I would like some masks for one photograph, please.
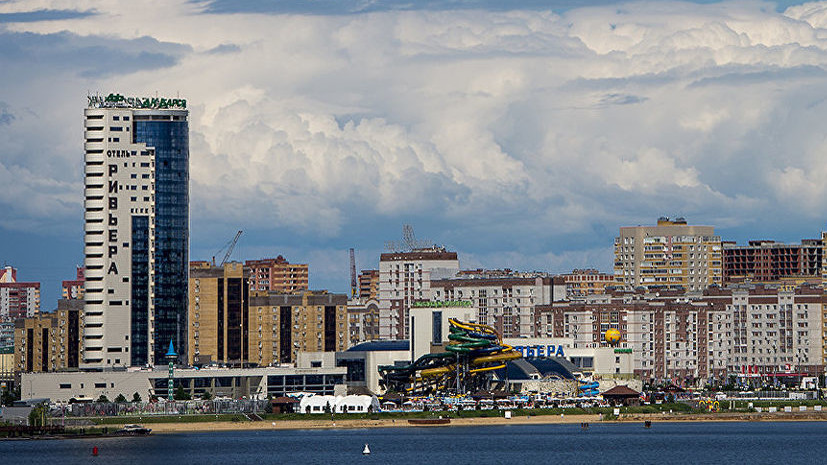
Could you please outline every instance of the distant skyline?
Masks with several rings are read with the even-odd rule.
[[[827,144],[822,127],[827,115],[827,3],[731,1],[672,2],[435,0],[431,1],[166,1],[132,2],[34,0],[0,2],[0,263],[18,267],[20,281],[41,281],[42,310],[54,309],[62,280],[74,279],[74,267],[83,263],[82,113],[88,93],[180,96],[188,100],[191,114],[191,259],[209,259],[240,229],[245,231],[232,257],[241,260],[283,255],[293,263],[309,263],[311,287],[348,292],[348,248],[356,247],[358,269],[376,267],[385,241],[400,239],[402,223],[412,224],[418,236],[458,251],[462,266],[564,272],[585,266],[612,271],[612,242],[620,226],[654,224],[658,216],[685,216],[689,223],[713,225],[728,240],[771,239],[788,242],[817,237],[827,225]]]

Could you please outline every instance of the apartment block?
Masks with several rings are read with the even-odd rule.
[[[575,347],[599,347],[607,345],[602,337],[609,328],[617,329],[621,334],[619,348],[633,350],[634,373],[645,380],[672,380],[680,383],[713,380],[723,381],[732,375],[745,381],[761,378],[765,381],[803,375],[815,376],[823,373],[822,310],[824,298],[820,287],[802,286],[792,291],[760,286],[730,289],[709,288],[702,293],[688,293],[661,291],[656,293],[630,292],[591,296],[584,301],[555,303],[537,308],[538,336],[573,338]]]
[[[344,351],[349,347],[347,309],[347,296],[343,294],[331,294],[324,291],[306,291],[300,294],[257,293],[251,297],[250,359],[260,365],[274,365],[297,362],[299,352],[329,352]]]
[[[270,291],[250,291],[251,268],[234,262],[216,268],[209,264],[195,265],[190,269],[190,335],[189,347],[191,355],[190,363],[198,365],[213,363],[234,366],[269,366],[295,362],[299,351],[343,351],[349,346],[347,329],[347,296],[338,294],[330,294],[323,291],[303,291],[299,294],[287,294]]]
[[[373,341],[379,339],[379,302],[375,299],[363,299],[359,298],[348,301],[347,306],[349,346],[354,346],[362,342]]]
[[[77,267],[76,272],[76,278],[73,280],[66,280],[62,281],[62,298],[70,300],[74,299],[78,299],[82,300],[84,297],[84,292],[85,270],[83,267]]]
[[[562,278],[541,274],[531,274],[508,272],[492,273],[477,269],[474,273],[463,272],[452,278],[432,280],[430,285],[432,296],[430,300],[440,302],[468,301],[474,307],[477,323],[491,325],[504,337],[528,337],[535,335],[535,306],[540,305],[548,305],[555,301],[566,300],[565,283]]]
[[[565,281],[566,287],[566,294],[568,298],[573,298],[596,294],[600,294],[604,293],[606,287],[615,285],[614,275],[603,273],[595,269],[575,269],[570,273],[564,274],[559,276]]]
[[[7,266],[0,270],[0,322],[12,322],[19,318],[23,318],[32,317],[38,314],[40,310],[40,282],[19,282],[17,278],[17,269]]]
[[[752,240],[746,245],[739,246],[735,242],[723,241],[724,273],[724,282],[734,282],[748,280],[759,282],[776,282],[786,278],[811,278],[820,279],[823,257],[823,244],[821,239],[805,239],[799,244],[784,244],[769,240]]]
[[[459,270],[459,263],[456,252],[447,251],[444,247],[433,247],[417,249],[406,252],[381,253],[379,268],[379,300],[380,322],[380,339],[405,339],[409,337],[409,312],[412,302],[420,300],[432,300],[431,280],[453,277]]]
[[[245,330],[249,331],[249,282],[250,271],[240,263],[234,262],[226,263],[220,267],[214,267],[208,262],[192,262],[189,267],[189,336],[188,343],[189,363],[199,365],[213,362],[237,366],[249,361],[249,341],[245,341]]]
[[[640,287],[655,289],[700,291],[711,285],[721,285],[723,282],[721,238],[714,234],[714,227],[688,225],[684,218],[671,219],[662,216],[658,221],[656,226],[621,227],[619,236],[615,240],[615,253],[614,276],[616,284],[630,289]]]
[[[378,299],[379,287],[379,270],[371,269],[369,270],[362,270],[358,277],[358,297],[363,300],[374,299]]]
[[[273,291],[281,293],[293,293],[309,289],[309,268],[307,264],[291,264],[280,254],[277,258],[245,261],[245,266],[251,269],[249,285],[251,291]]]
[[[82,351],[81,336],[83,328],[83,322],[81,316],[83,305],[82,301],[61,299],[58,303],[58,309],[52,313],[43,313],[34,317],[18,319],[15,324],[14,366],[18,372],[43,372],[77,370],[79,366]]]

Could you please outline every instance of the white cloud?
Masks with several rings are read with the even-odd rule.
[[[409,216],[447,231],[470,232],[468,253],[487,258],[510,250],[528,266],[528,256],[565,256],[565,250],[602,250],[619,225],[652,221],[661,214],[676,213],[707,224],[711,218],[733,227],[782,210],[808,219],[827,206],[819,181],[827,170],[818,123],[827,117],[827,107],[818,100],[827,90],[827,3],[808,4],[779,13],[768,3],[732,1],[708,5],[655,1],[574,9],[562,14],[532,11],[393,11],[337,16],[202,14],[203,5],[191,2],[129,3],[78,1],[75,8],[98,13],[89,17],[5,25],[15,41],[65,31],[102,44],[122,38],[121,45],[172,57],[119,75],[82,78],[62,64],[47,95],[61,95],[61,107],[40,124],[62,135],[61,166],[71,166],[80,149],[78,116],[87,88],[138,93],[182,93],[191,103],[191,140],[194,222],[239,224],[294,233],[328,251],[332,238],[347,237],[354,224],[381,223]],[[19,69],[17,78],[5,77],[9,108],[18,108],[43,85]],[[66,195],[77,195],[78,174],[64,186],[57,171],[31,172]],[[1,12],[66,8],[64,2],[3,2]],[[3,145],[37,132],[0,124]],[[346,241],[378,243],[379,237],[348,237]],[[0,159],[7,171],[27,164]],[[49,209],[19,214],[36,217]]]

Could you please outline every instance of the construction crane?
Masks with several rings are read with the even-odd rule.
[[[355,257],[355,253],[354,248],[349,248],[350,262],[350,268],[351,282],[352,298],[356,299],[358,292],[358,286],[356,270]]]
[[[243,232],[242,230],[238,230],[233,239],[223,246],[216,254],[217,255],[226,249],[226,252],[218,266],[223,266],[227,261],[230,257],[233,250]],[[212,256],[212,262],[213,266],[216,266],[216,256]]]

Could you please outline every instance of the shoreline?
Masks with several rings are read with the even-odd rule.
[[[729,413],[707,414],[628,414],[616,419],[601,420],[599,415],[593,414],[559,416],[549,415],[527,416],[516,416],[509,419],[497,417],[452,418],[450,424],[442,425],[413,425],[408,423],[407,419],[384,419],[372,420],[368,419],[304,420],[287,420],[244,422],[231,422],[227,421],[187,423],[162,423],[148,424],[154,434],[172,434],[184,432],[266,431],[271,430],[337,429],[396,428],[437,428],[459,426],[494,426],[517,425],[570,424],[586,423],[598,424],[642,423],[651,420],[653,425],[660,422],[748,422],[827,421],[827,413],[802,412],[800,413]]]

